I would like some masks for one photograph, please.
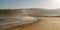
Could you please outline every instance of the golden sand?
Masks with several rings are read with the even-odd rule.
[[[40,17],[41,21],[38,21],[40,22],[30,24],[19,26],[8,29],[9,30],[60,30],[60,17],[55,17],[57,18],[53,17]]]

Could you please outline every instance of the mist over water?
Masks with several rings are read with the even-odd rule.
[[[42,15],[43,16],[60,16],[60,12],[49,12]]]

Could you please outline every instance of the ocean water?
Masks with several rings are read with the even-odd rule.
[[[31,17],[23,17],[19,18],[0,18],[0,28],[1,26],[0,30],[3,30],[9,28],[20,25],[31,23],[38,21],[37,18]]]

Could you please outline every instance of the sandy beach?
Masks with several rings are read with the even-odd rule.
[[[28,24],[20,26],[14,27],[6,30],[60,30],[60,17],[38,17],[42,20],[35,23],[29,24]]]

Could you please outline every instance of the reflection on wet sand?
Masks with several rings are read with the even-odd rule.
[[[58,17],[54,18],[56,17],[40,17],[41,20],[42,18],[42,20],[36,23],[29,24],[25,25],[19,26],[13,28],[7,29],[10,30],[60,30],[60,18]]]

